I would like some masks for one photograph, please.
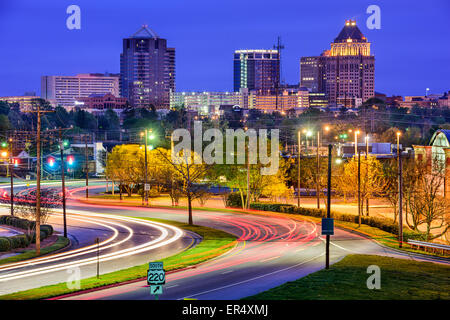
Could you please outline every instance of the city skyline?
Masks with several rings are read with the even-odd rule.
[[[266,8],[255,8],[255,15],[249,20],[255,25],[250,28],[233,0],[226,6],[221,6],[221,14],[216,17],[221,21],[231,14],[231,23],[224,25],[218,23],[205,28],[205,24],[215,22],[204,2],[198,0],[189,7],[181,3],[169,7],[163,4],[146,5],[132,2],[126,8],[118,7],[110,8],[101,1],[91,4],[86,1],[79,1],[82,17],[81,30],[68,30],[65,26],[67,2],[55,5],[45,0],[38,5],[25,1],[18,1],[13,4],[1,4],[3,33],[5,41],[12,44],[11,48],[0,53],[2,61],[23,61],[19,64],[7,63],[1,72],[3,80],[0,90],[0,96],[22,95],[26,91],[34,91],[39,95],[39,80],[42,75],[68,75],[103,72],[118,73],[120,69],[121,40],[129,36],[143,24],[147,24],[161,36],[170,42],[170,46],[177,49],[177,91],[233,91],[233,74],[232,59],[235,49],[271,49],[280,35],[286,48],[282,53],[282,79],[291,84],[299,82],[299,57],[316,55],[329,45],[346,19],[355,19],[361,30],[372,42],[372,49],[377,61],[375,91],[393,95],[423,95],[426,88],[430,88],[430,93],[443,93],[449,89],[441,80],[443,75],[448,73],[449,66],[444,62],[450,48],[445,39],[448,22],[439,18],[450,5],[438,0],[435,6],[424,7],[417,1],[401,1],[395,5],[382,1],[378,4],[381,9],[381,30],[368,30],[365,23],[368,16],[365,11],[370,3],[352,4],[346,1],[337,5],[329,1],[327,5],[307,4],[297,5],[291,1],[284,1],[271,12]],[[434,45],[425,49],[419,44],[425,39]],[[308,13],[320,9],[321,14],[308,17]],[[58,46],[54,47],[50,40],[58,36]],[[233,42],[223,40],[224,33],[233,38]],[[119,24],[109,21],[107,17],[121,20]],[[424,24],[415,23],[419,13]],[[184,16],[192,11],[196,14],[188,19]],[[169,19],[164,19],[164,13],[172,13]],[[27,41],[18,41],[23,35],[27,35]],[[202,20],[191,19],[197,15],[202,16]],[[286,4],[294,5],[288,11]],[[248,4],[242,4],[244,10]]]

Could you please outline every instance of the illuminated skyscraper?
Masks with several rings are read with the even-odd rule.
[[[234,54],[234,91],[237,92],[244,88],[257,91],[261,94],[269,94],[274,92],[279,87],[280,75],[280,60],[278,50],[236,50]]]
[[[374,78],[375,58],[370,52],[370,44],[356,25],[355,20],[346,20],[345,25],[339,34],[331,44],[331,49],[324,52],[321,56],[315,57],[305,57],[301,59],[301,85],[307,87],[313,92],[321,92],[326,93],[328,100],[330,104],[342,104],[349,107],[357,104],[356,101],[364,101],[374,96]]]
[[[152,104],[157,108],[169,108],[169,96],[171,91],[175,91],[175,48],[168,48],[166,39],[159,38],[159,36],[145,25],[129,38],[123,39],[123,51],[121,55],[121,61],[120,70],[121,75],[120,82],[121,96],[126,97],[132,106],[137,107],[147,107]]]

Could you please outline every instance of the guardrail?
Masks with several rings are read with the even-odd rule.
[[[420,241],[414,240],[409,240],[406,242],[414,247],[415,245],[418,249],[421,247],[425,248],[423,249],[430,248],[434,250],[442,250],[442,254],[444,254],[445,251],[449,251],[450,250],[450,246],[448,245],[433,243]]]

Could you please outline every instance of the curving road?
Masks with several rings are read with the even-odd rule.
[[[69,269],[78,268],[81,278],[96,276],[98,261],[101,274],[119,270],[148,262],[172,255],[189,247],[201,240],[198,235],[188,232],[167,224],[128,217],[79,210],[68,210],[67,214],[68,230],[68,236],[71,241],[71,246],[69,250],[48,256],[41,257],[26,261],[0,265],[0,295],[14,292],[68,281],[71,275],[68,271]],[[62,214],[52,214],[49,218],[48,223],[52,224],[57,232],[62,233]],[[8,208],[0,208],[0,213],[8,214]],[[100,239],[97,246],[96,238]]]
[[[238,246],[219,258],[199,265],[197,267],[168,274],[163,294],[158,299],[238,299],[249,296],[299,278],[323,268],[325,261],[324,254],[325,250],[324,241],[319,235],[320,229],[317,224],[307,220],[302,221],[265,215],[226,213],[222,212],[194,211],[194,220],[196,224],[220,229],[239,236]],[[331,263],[335,263],[349,253],[373,254],[418,260],[440,261],[418,255],[408,254],[384,247],[371,240],[351,232],[337,229],[331,243]],[[65,298],[66,299],[114,299],[127,300],[154,299],[144,280],[124,285]],[[187,216],[185,211],[167,209],[87,205],[72,201],[71,207],[80,207],[98,211],[106,211],[112,214],[136,216],[148,216],[165,219],[186,222]]]
[[[238,245],[226,254],[195,267],[167,274],[164,292],[158,299],[238,299],[249,296],[299,278],[324,267],[324,241],[320,236],[320,228],[316,223],[306,220],[297,220],[266,215],[245,214],[211,211],[194,211],[194,223],[222,230],[234,234],[239,238]],[[84,188],[73,188],[74,200],[67,202],[71,212],[83,213],[91,217],[92,213],[107,213],[109,218],[113,216],[122,219],[126,217],[152,217],[182,222],[186,222],[187,216],[185,210],[84,204],[76,200],[78,194],[82,197]],[[357,234],[337,229],[331,243],[331,263],[335,263],[349,253],[373,254],[418,260],[440,261],[418,255],[404,253],[381,246],[375,242]],[[88,293],[70,296],[64,299],[155,299],[150,293],[145,281],[137,281],[131,283]],[[102,186],[91,186],[92,193],[101,191]],[[116,259],[117,264],[121,266],[127,258]],[[167,249],[167,245],[160,248],[162,257]],[[69,232],[75,231],[70,227]],[[365,287],[365,282],[360,285]],[[76,216],[71,213],[70,217]]]

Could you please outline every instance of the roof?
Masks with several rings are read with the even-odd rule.
[[[142,27],[130,37],[133,38],[159,38],[159,37],[152,29],[148,28],[148,25],[142,25]]]
[[[439,134],[442,133],[446,136],[446,138],[449,142],[450,144],[450,130],[442,129],[440,129],[436,131],[435,132],[430,140],[430,145],[433,145],[434,141]]]
[[[334,40],[334,43],[345,42],[347,42],[347,39],[352,39],[353,42],[367,42],[367,40],[359,29],[356,24],[356,21],[352,20],[346,20],[345,26],[343,28],[339,34]]]

